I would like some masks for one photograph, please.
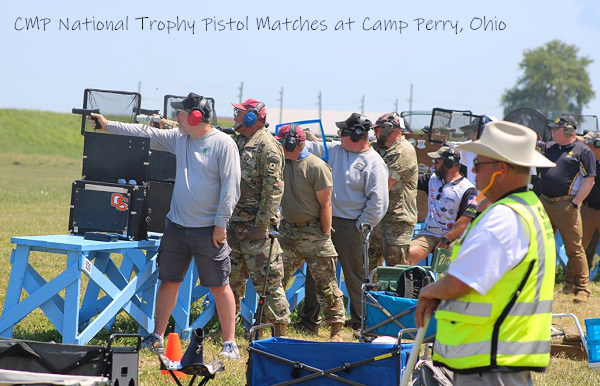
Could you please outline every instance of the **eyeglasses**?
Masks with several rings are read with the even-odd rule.
[[[473,162],[473,167],[476,173],[477,172],[479,171],[479,167],[480,165],[489,164],[494,164],[502,162],[500,161],[488,161],[482,162],[477,159],[474,159]]]
[[[433,158],[432,161],[435,165],[436,164],[442,161],[442,159],[440,158]]]
[[[347,129],[338,129],[337,131],[337,135],[340,137],[349,136],[351,136],[352,131]]]
[[[239,108],[234,108],[234,116],[236,116],[240,114],[240,112],[246,113],[245,112],[248,110],[244,110]]]
[[[183,110],[178,109],[174,109],[174,113],[173,111],[174,117],[177,117]]]

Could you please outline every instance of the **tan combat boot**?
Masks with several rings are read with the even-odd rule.
[[[273,323],[274,329],[274,334],[276,337],[279,336],[285,337],[286,335],[286,333],[287,323]]]
[[[342,328],[344,324],[342,323],[334,323],[329,327],[331,328],[330,337],[330,341],[335,342],[343,342],[343,339],[341,333]]]

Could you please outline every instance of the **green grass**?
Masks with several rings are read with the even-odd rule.
[[[69,114],[58,114],[32,111],[0,109],[0,303],[4,302],[11,266],[8,260],[13,246],[10,242],[10,237],[19,236],[61,234],[67,233],[71,186],[72,181],[81,175],[82,140],[79,131],[79,117]],[[600,384],[600,374],[587,368],[586,362],[553,357],[546,374],[534,374],[535,385],[583,385]],[[17,325],[14,332],[14,338],[61,342],[61,336],[39,309],[30,314]],[[237,332],[237,339],[243,354],[242,360],[225,363],[226,371],[218,374],[212,385],[245,385],[245,366],[247,358],[247,339],[241,327]],[[600,286],[592,284],[592,301],[586,305],[574,305],[570,298],[555,291],[554,312],[571,312],[577,315],[583,325],[583,318],[600,317],[600,306],[596,300],[600,294]],[[139,385],[173,385],[169,378],[160,374],[156,357],[146,350],[142,350],[140,360]],[[64,269],[65,257],[46,253],[32,253],[31,263],[48,281]],[[120,313],[112,331],[101,331],[90,343],[103,345],[111,332],[137,332],[136,324],[126,313]],[[205,358],[210,361],[218,355],[221,345],[218,323],[213,321],[208,327],[211,334],[205,345]],[[202,309],[200,300],[192,306],[192,319],[199,315]],[[291,331],[291,337],[301,339],[314,339]],[[343,333],[347,341],[353,341],[351,331],[345,329]],[[556,320],[557,325],[571,325],[569,320]],[[319,340],[326,340],[327,332],[322,328]]]
[[[13,153],[37,155],[57,155],[75,159],[80,157],[82,153],[83,138],[80,133],[81,115],[55,113],[27,110],[0,109],[0,154],[9,152]]]

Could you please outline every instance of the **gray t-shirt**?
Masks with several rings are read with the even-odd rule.
[[[357,219],[357,229],[363,221],[375,227],[384,216],[388,208],[389,203],[388,188],[388,179],[389,173],[386,164],[377,152],[371,148],[359,153],[351,152],[343,148],[340,142],[328,142],[329,164],[332,169],[333,181],[332,216],[348,219]],[[310,152],[319,156],[324,156],[324,149],[322,143],[306,141],[306,147]]]
[[[241,175],[238,148],[232,138],[216,129],[213,129],[201,138],[194,138],[177,129],[163,130],[139,124],[131,124],[109,121],[107,128],[107,133],[136,136],[148,136],[151,140],[150,149],[170,152],[176,155],[176,178],[169,212],[166,216],[174,223],[188,227],[226,226],[240,195],[240,181]]]

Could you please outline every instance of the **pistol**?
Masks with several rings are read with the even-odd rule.
[[[85,118],[85,116],[89,116],[91,120],[93,120],[95,124],[95,128],[97,129],[101,129],[101,126],[98,119],[94,117],[91,116],[92,113],[99,114],[100,114],[100,110],[98,109],[85,109],[73,108],[72,111],[73,114],[83,115]]]

